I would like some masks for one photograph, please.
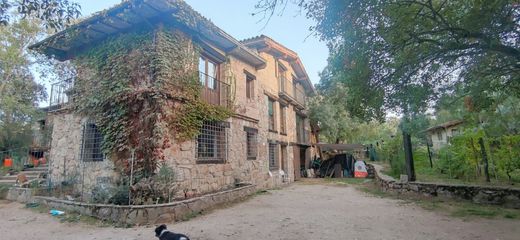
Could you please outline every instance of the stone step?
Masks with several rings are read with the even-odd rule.
[[[0,184],[10,185],[14,185],[16,182],[16,180],[6,180],[0,179]]]
[[[15,180],[17,179],[17,175],[13,175],[11,176],[6,176],[0,177],[0,180]],[[38,178],[40,174],[26,174],[26,176],[29,180],[30,179]]]

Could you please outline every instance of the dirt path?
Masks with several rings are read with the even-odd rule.
[[[295,184],[282,190],[276,190],[264,195],[257,196],[250,200],[226,209],[217,210],[207,215],[184,222],[169,225],[169,228],[188,234],[192,239],[228,239],[232,240],[255,239],[313,239],[388,239],[504,239],[518,240],[520,235],[520,221],[503,219],[497,220],[478,219],[465,221],[424,210],[417,206],[396,200],[370,196],[351,187],[341,187],[330,185],[315,185]],[[54,218],[44,214],[40,214],[24,209],[22,205],[14,203],[0,203],[0,239],[54,239],[58,240],[115,239],[154,239],[152,227],[139,227],[128,229],[98,228],[82,224],[60,223]]]

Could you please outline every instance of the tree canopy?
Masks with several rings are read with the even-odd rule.
[[[20,16],[24,18],[30,17],[40,19],[46,28],[58,30],[62,28],[73,20],[81,15],[81,9],[80,5],[72,1],[66,0],[22,0],[24,1],[16,0],[0,0],[0,25],[6,25],[11,21],[14,16]]]
[[[329,64],[323,73],[319,87],[325,91],[334,91],[334,87],[339,83],[345,86],[346,92],[337,95],[351,113],[364,119],[382,119],[386,110],[398,111],[421,112],[434,104],[440,95],[452,92],[456,86],[466,95],[478,97],[486,93],[520,94],[520,22],[520,6],[516,0],[369,0],[365,1],[345,0],[261,0],[256,6],[267,12],[275,12],[289,1],[298,4],[305,9],[308,17],[316,20],[316,24],[311,30],[327,43],[330,50]]]

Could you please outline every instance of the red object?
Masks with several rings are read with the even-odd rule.
[[[38,159],[39,163],[43,165],[46,164],[46,159],[43,157]]]
[[[13,160],[10,158],[6,158],[5,160],[4,158],[3,166],[7,168],[11,168],[13,164]]]
[[[33,166],[36,167],[39,165],[39,160],[37,159],[33,159]]]

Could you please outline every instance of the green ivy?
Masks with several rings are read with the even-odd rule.
[[[200,50],[186,35],[170,28],[160,27],[155,30],[142,29],[118,35],[105,40],[92,49],[79,55],[74,62],[77,68],[78,77],[73,92],[76,112],[95,119],[100,130],[104,136],[103,149],[115,162],[123,172],[129,172],[129,161],[133,150],[135,154],[134,170],[136,175],[144,177],[153,175],[160,160],[164,160],[163,150],[170,147],[170,138],[180,142],[193,139],[197,136],[204,121],[221,121],[231,116],[232,111],[225,107],[210,105],[200,99],[201,87],[197,72],[198,58]]]

